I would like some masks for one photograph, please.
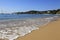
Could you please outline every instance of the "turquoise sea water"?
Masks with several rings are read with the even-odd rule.
[[[0,14],[0,20],[4,20],[11,19],[21,19],[32,18],[43,18],[48,17],[57,16],[53,14]]]

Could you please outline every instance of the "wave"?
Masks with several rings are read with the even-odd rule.
[[[38,28],[44,25],[46,25],[50,22],[58,19],[60,17],[56,16],[52,16],[54,17],[41,18],[30,19],[20,20],[9,20],[3,21],[5,20],[1,21],[0,22],[0,38],[4,39],[13,40],[17,38],[18,37],[24,36],[25,35],[29,33],[31,33],[31,31],[38,29],[40,29]]]

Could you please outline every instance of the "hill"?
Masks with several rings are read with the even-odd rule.
[[[60,9],[56,9],[58,10],[53,10],[41,11],[32,10],[24,12],[14,12],[17,14],[60,14]]]

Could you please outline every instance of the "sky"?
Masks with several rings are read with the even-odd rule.
[[[25,12],[23,11],[35,10],[39,11],[48,10],[59,9],[60,7],[60,0],[0,0],[0,13],[3,12],[3,13],[7,13],[18,12],[23,12],[21,11]]]

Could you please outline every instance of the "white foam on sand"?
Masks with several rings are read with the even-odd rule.
[[[13,20],[6,21],[2,22],[4,21],[0,21],[0,38],[4,39],[13,40],[17,38],[18,37],[19,37],[23,36],[29,33],[31,33],[31,31],[38,29],[39,29],[39,27],[43,26],[41,25],[46,25],[47,24],[53,20],[55,20],[59,17],[55,16],[54,17],[44,18],[39,18],[33,19],[21,20],[15,20],[11,21]]]

